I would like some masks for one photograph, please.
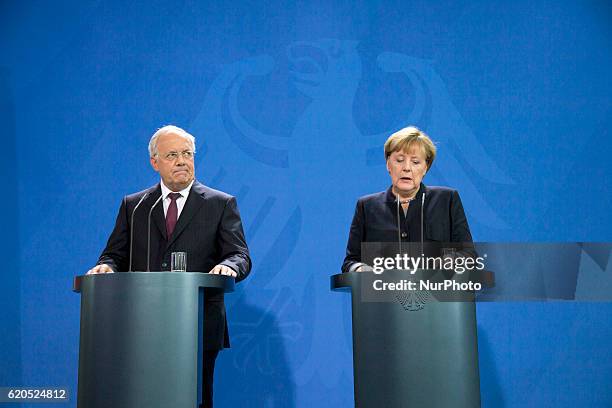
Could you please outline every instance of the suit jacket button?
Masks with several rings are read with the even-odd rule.
[[[167,267],[167,263],[163,262],[165,263],[161,263],[163,264],[161,265],[163,268]]]
[[[407,233],[406,232],[402,232],[401,235],[402,238],[406,238],[407,237]]]

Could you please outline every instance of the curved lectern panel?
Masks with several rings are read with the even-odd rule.
[[[139,408],[196,407],[198,402],[198,387],[201,370],[201,332],[206,322],[202,320],[205,291],[233,292],[234,278],[195,272],[122,272],[120,273],[80,276],[75,279],[73,290],[81,293],[81,318],[77,407],[82,408]]]

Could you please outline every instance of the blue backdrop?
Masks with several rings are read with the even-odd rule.
[[[612,241],[610,165],[612,3],[605,1],[432,2],[428,1],[312,1],[308,2],[100,1],[4,1],[0,7],[0,99],[5,157],[2,161],[4,263],[0,299],[0,385],[67,386],[76,391],[78,346],[79,296],[70,291],[73,277],[86,271],[95,262],[109,234],[122,196],[154,184],[158,178],[148,164],[147,141],[156,128],[169,123],[182,126],[197,137],[196,175],[207,184],[237,196],[255,266],[251,275],[227,301],[233,347],[223,352],[218,362],[216,400],[219,406],[290,407],[350,407],[353,403],[349,296],[329,292],[329,276],[339,271],[356,198],[388,187],[381,145],[391,132],[409,124],[417,125],[438,142],[439,157],[424,182],[451,186],[460,190],[475,239],[482,241]],[[478,310],[483,406],[498,407],[602,407],[612,405],[612,306],[608,303],[479,304]]]

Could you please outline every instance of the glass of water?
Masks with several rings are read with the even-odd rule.
[[[187,267],[186,266],[186,259],[187,255],[186,252],[172,252],[171,255],[171,272],[186,272]]]
[[[454,259],[457,257],[455,248],[442,248],[442,258],[443,260],[448,259]]]

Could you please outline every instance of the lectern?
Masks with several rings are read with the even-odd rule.
[[[197,272],[121,272],[120,273],[80,276],[75,278],[73,291],[81,293],[80,341],[77,406],[81,408],[195,408],[198,404],[201,364],[203,317],[204,296],[211,291],[231,292],[234,287],[234,278]]]
[[[415,273],[404,271],[388,271],[378,276],[370,272],[352,272],[331,276],[331,289],[351,291],[352,305],[354,384],[355,406],[362,408],[392,407],[397,408],[448,408],[471,408],[480,406],[480,398],[476,316],[473,292],[458,291],[454,292],[421,290],[415,285],[416,290],[389,290],[380,291],[372,289],[383,287],[382,282],[400,283],[425,281],[441,283],[449,279],[458,283],[477,281],[484,285],[492,286],[492,276],[485,273],[467,273],[460,276],[451,272],[419,270]]]

